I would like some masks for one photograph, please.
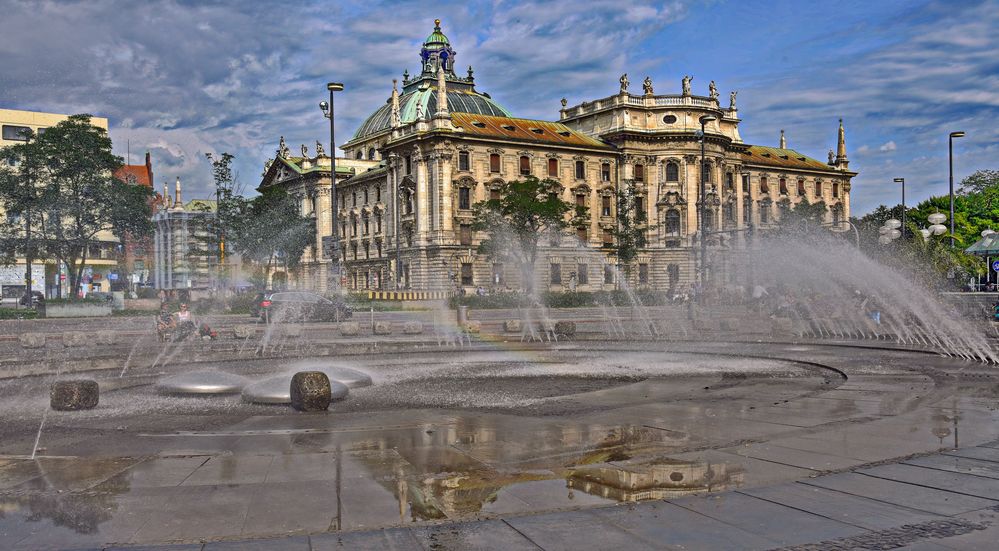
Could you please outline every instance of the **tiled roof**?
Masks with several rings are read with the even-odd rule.
[[[742,155],[745,164],[770,166],[783,168],[833,171],[837,169],[823,162],[809,157],[794,150],[764,146],[752,145]]]
[[[143,185],[148,187],[152,187],[153,183],[150,179],[150,175],[146,165],[124,165],[115,172],[115,177],[127,183],[131,181],[139,185]]]
[[[611,149],[610,145],[573,130],[562,124],[554,122],[466,113],[452,112],[451,117],[454,125],[461,128],[461,132],[468,135],[501,138],[528,142],[591,147],[605,149]]]

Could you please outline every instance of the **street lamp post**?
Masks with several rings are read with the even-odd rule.
[[[707,229],[705,224],[706,190],[705,155],[705,128],[706,124],[716,120],[716,117],[712,115],[704,115],[699,118],[700,126],[700,140],[701,150],[699,175],[700,179],[699,194],[700,202],[698,215],[700,231],[699,233],[700,241],[700,257],[701,261],[699,278],[701,285],[701,292],[703,293],[706,282],[706,270],[707,250],[706,233]]]
[[[901,217],[901,231],[903,238],[905,233],[906,225],[906,217],[905,194],[905,178],[894,178],[894,183],[900,183],[901,185],[902,212]]]
[[[334,126],[334,92],[344,90],[343,83],[330,82],[326,85],[329,92],[329,102],[320,101],[320,108],[324,115],[330,122],[330,150],[331,172],[331,220],[332,224],[329,249],[330,269],[328,287],[331,292],[338,291],[341,271],[340,260],[338,226],[338,208],[336,180],[336,152]]]
[[[950,234],[951,232],[950,244],[952,249],[954,246],[954,233],[955,229],[954,214],[954,190],[953,167],[953,138],[960,138],[965,136],[965,132],[961,131],[957,131],[949,133],[949,187],[950,209]]]

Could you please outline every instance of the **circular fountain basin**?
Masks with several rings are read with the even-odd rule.
[[[177,395],[218,395],[239,393],[248,383],[247,379],[238,375],[217,371],[196,371],[165,377],[157,383],[156,389],[160,394]]]
[[[347,367],[332,365],[326,365],[316,362],[305,362],[293,365],[291,370],[287,375],[289,382],[291,377],[295,372],[312,370],[323,372],[331,381],[336,381],[345,385],[349,388],[357,388],[369,386],[373,384],[371,376],[361,371]]]
[[[268,378],[248,385],[242,391],[242,398],[244,402],[263,404],[291,404],[290,385],[293,374],[285,374]],[[340,382],[334,380],[330,376],[330,383],[333,401],[337,401],[346,397],[349,391],[348,386]]]

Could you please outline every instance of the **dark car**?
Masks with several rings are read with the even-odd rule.
[[[338,321],[348,319],[352,316],[352,308],[341,300],[335,301],[314,293],[301,291],[284,291],[266,295],[260,302],[260,318],[267,322],[318,321]]]
[[[32,291],[32,304],[36,305],[44,302],[45,299],[44,294],[38,291]],[[18,302],[22,306],[27,306],[27,297],[22,295]]]

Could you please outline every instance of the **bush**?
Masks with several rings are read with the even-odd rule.
[[[149,287],[142,287],[137,289],[136,296],[140,299],[150,299],[159,298],[159,293],[156,289]]]
[[[229,311],[233,314],[250,314],[257,294],[256,292],[245,292],[232,296],[228,301]]]
[[[89,296],[84,298],[59,298],[45,299],[44,304],[50,304],[108,304],[109,301],[103,297],[91,297]]]
[[[25,319],[37,319],[37,311],[30,309],[0,308],[0,320]]]
[[[655,306],[670,303],[666,292],[642,290],[633,291],[634,301],[625,290],[614,290],[612,291],[581,292],[545,292],[539,297],[542,305],[551,308],[570,308],[593,307],[604,305],[609,306],[631,306],[637,303],[646,306]],[[523,293],[501,293],[487,296],[469,295],[452,297],[449,301],[449,307],[454,308],[460,305],[468,306],[474,309],[505,309],[532,306],[532,300]]]

